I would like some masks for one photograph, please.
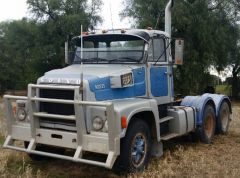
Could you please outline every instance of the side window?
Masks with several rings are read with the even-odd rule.
[[[91,41],[83,41],[83,52],[84,50],[83,54],[83,58],[89,59],[87,58],[93,58],[97,57],[97,53],[95,52],[91,52],[93,53],[86,52],[90,50],[90,52],[93,47],[94,49],[94,43]],[[82,49],[78,50],[81,51],[81,50]]]
[[[166,41],[162,38],[153,38],[152,42],[149,49],[149,58],[148,58],[150,62],[157,62],[155,61],[161,62],[165,62],[166,60],[165,42]]]

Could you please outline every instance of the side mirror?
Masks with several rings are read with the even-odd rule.
[[[65,63],[68,64],[69,64],[69,45],[67,40],[65,43]]]
[[[182,65],[183,63],[184,46],[184,40],[182,39],[176,39],[175,44],[175,64],[178,65]]]

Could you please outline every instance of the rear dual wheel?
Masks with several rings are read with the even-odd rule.
[[[216,124],[216,119],[215,112],[213,106],[208,104],[209,105],[206,105],[205,109],[204,109],[202,125],[199,129],[199,133],[200,141],[207,144],[211,143],[212,140],[215,132]]]
[[[227,134],[228,132],[228,130],[230,122],[230,109],[228,104],[225,100],[221,105],[219,113],[219,116],[217,122],[217,133],[222,134]]]

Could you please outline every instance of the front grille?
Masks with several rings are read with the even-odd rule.
[[[40,102],[40,112],[45,112],[50,114],[67,115],[75,115],[74,108],[75,107],[71,104],[50,103],[45,102]],[[40,126],[46,128],[62,130],[70,130],[66,128],[72,127],[76,127],[76,122],[74,121],[58,119],[46,118],[41,118],[40,121]],[[40,89],[40,90],[39,94],[41,98],[60,99],[73,100],[74,98],[74,91],[68,90],[56,90],[44,89]]]
[[[46,112],[50,114],[71,115],[74,115],[74,107],[73,105],[56,103],[45,103],[41,102],[40,105],[40,111],[42,112]],[[74,98],[74,91],[59,90],[55,90],[41,89],[40,92],[40,97],[42,98],[59,99],[73,100]]]

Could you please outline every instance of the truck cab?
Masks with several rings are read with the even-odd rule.
[[[161,156],[163,152],[162,145],[163,141],[190,133],[198,133],[201,141],[205,143],[210,143],[215,133],[227,133],[230,120],[231,106],[229,98],[223,95],[209,94],[198,96],[187,96],[178,102],[174,101],[173,77],[173,65],[182,63],[182,54],[183,40],[177,40],[175,50],[175,61],[172,57],[171,50],[172,41],[169,20],[172,1],[168,2],[166,9],[167,26],[165,31],[146,29],[126,29],[85,32],[65,43],[65,52],[67,67],[47,72],[37,80],[37,84],[28,84],[28,96],[24,97],[5,95],[4,98],[7,110],[7,124],[8,134],[3,147],[25,152],[34,158],[32,155],[52,157],[105,167],[127,172],[141,171],[147,166],[150,156]],[[73,150],[72,157],[63,153],[45,151],[47,147],[54,147]],[[104,161],[88,159],[85,155],[89,152],[96,155],[101,154],[106,156]],[[26,147],[16,145],[17,140],[22,141]]]

